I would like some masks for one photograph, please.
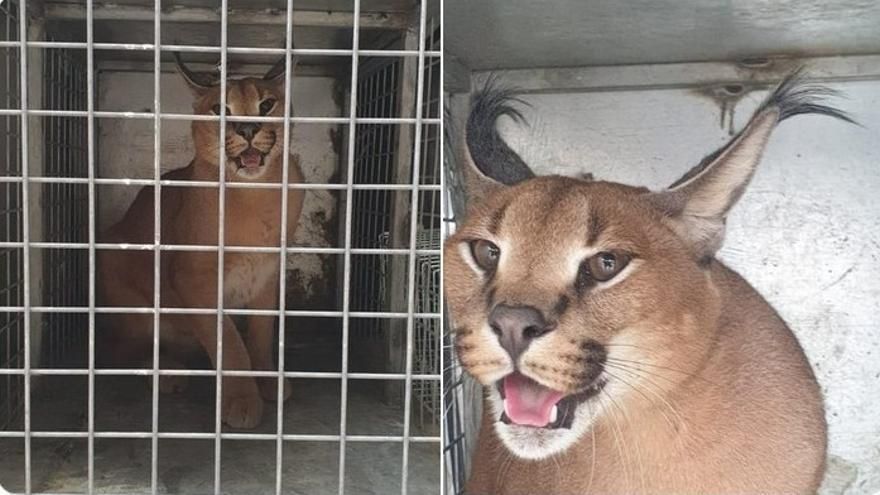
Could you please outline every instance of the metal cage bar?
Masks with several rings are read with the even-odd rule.
[[[131,44],[127,43],[99,43],[92,43],[93,50],[136,51],[154,51],[157,45],[150,43]],[[294,55],[309,56],[351,57],[355,51],[348,49],[295,49],[290,52]],[[163,51],[173,51],[193,53],[221,53],[221,48],[216,46],[164,44],[160,46]],[[29,41],[25,45],[31,48],[47,48],[88,49],[88,44],[83,42],[35,41]],[[255,47],[227,47],[226,52],[235,54],[285,55],[286,50],[277,48]],[[359,49],[356,53],[365,56],[421,57],[420,52],[411,50],[379,50]],[[0,48],[12,47],[16,48],[22,45],[17,41],[0,41]],[[425,57],[442,57],[442,53],[438,51],[425,51]]]
[[[438,312],[441,304],[440,280],[441,276],[440,244],[441,238],[440,192],[419,190],[419,223],[417,248],[435,251],[431,253],[418,253],[418,269],[415,283],[418,290],[415,309],[417,313]],[[440,373],[440,320],[417,320],[414,334],[416,351],[414,366],[419,373]],[[423,126],[420,185],[441,183],[441,170],[439,141],[440,129],[432,126]],[[439,382],[417,382],[413,386],[419,406],[419,422],[424,425],[426,413],[432,425],[440,425],[441,406]],[[426,61],[424,82],[425,86],[424,105],[426,116],[439,115],[440,105],[441,75],[439,58]],[[439,48],[442,31],[435,22],[431,21],[425,42],[425,49]]]
[[[19,70],[20,82],[19,88],[21,113],[20,136],[21,176],[23,180],[21,190],[21,221],[22,227],[21,238],[23,243],[22,264],[22,297],[24,313],[23,318],[24,335],[23,342],[24,396],[24,432],[25,454],[25,495],[31,494],[32,474],[32,462],[31,423],[30,419],[31,409],[31,378],[28,372],[31,366],[31,317],[29,309],[31,304],[30,283],[30,255],[29,251],[30,231],[29,186],[28,182],[29,172],[28,153],[29,149],[28,120],[26,114],[28,103],[28,56],[26,46],[28,34],[27,9],[27,0],[19,0],[19,58],[20,66]]]
[[[0,115],[23,115],[69,117],[81,117],[86,118],[90,115],[97,118],[137,119],[152,120],[157,116],[154,112],[112,111],[94,111],[90,114],[86,111],[37,109],[0,109]],[[401,117],[376,118],[368,117],[357,118],[353,119],[356,124],[415,124],[417,119]],[[338,117],[290,117],[289,121],[296,123],[333,124],[349,124],[352,120]],[[208,115],[173,113],[163,113],[160,117],[169,120],[200,121],[221,121],[218,115]],[[226,122],[283,122],[283,117],[230,116]],[[440,119],[426,119],[423,124],[440,125]]]
[[[95,421],[95,357],[96,337],[95,332],[96,280],[96,251],[95,244],[97,240],[96,225],[96,186],[94,181],[96,176],[95,149],[96,142],[95,131],[95,91],[96,87],[93,43],[94,39],[93,1],[87,0],[86,26],[87,40],[87,115],[88,207],[88,240],[89,244],[88,253],[89,262],[88,293],[88,420],[87,488],[89,494],[94,493]]]
[[[343,297],[342,304],[343,308],[342,335],[340,405],[340,426],[338,493],[344,495],[345,478],[348,381],[350,314],[351,254],[351,225],[353,213],[353,190],[355,157],[355,120],[357,116],[357,98],[359,58],[359,21],[361,5],[360,0],[353,0],[353,7],[351,74],[349,100],[348,159],[346,175],[345,206],[345,224],[343,236],[343,243],[345,251],[343,255]]]
[[[154,229],[153,236],[154,240],[153,301],[153,337],[151,407],[150,484],[152,493],[158,493],[159,433],[159,404],[160,358],[160,316],[161,301],[160,292],[157,288],[161,288],[161,188],[161,112],[161,74],[160,70],[161,56],[161,0],[154,0],[154,65],[153,78],[154,96],[153,109],[155,114],[154,123],[154,139],[153,148],[154,156],[153,171],[155,183],[153,187],[154,193]]]
[[[281,224],[279,244],[280,251],[279,255],[278,336],[278,353],[277,364],[278,368],[276,406],[276,435],[277,433],[275,456],[276,469],[275,476],[275,495],[282,495],[283,485],[283,432],[284,397],[285,341],[286,319],[284,313],[286,302],[286,272],[288,231],[287,233],[289,189],[284,187],[281,192]],[[289,180],[290,124],[292,93],[291,89],[292,67],[291,55],[290,51],[293,47],[293,0],[286,1],[285,50],[284,101],[286,102],[284,110],[284,123],[282,184],[287,184]]]
[[[225,145],[226,127],[227,95],[227,37],[228,17],[227,0],[221,0],[221,22],[220,31],[221,45],[219,70],[220,74],[220,99],[219,103],[220,111],[218,149],[218,166],[219,188],[218,214],[217,295],[216,351],[215,366],[217,373],[216,381],[215,416],[214,481],[214,495],[221,495],[222,451],[222,402],[223,382],[222,377],[224,353],[223,348],[224,318],[224,274],[225,214],[226,183],[225,174],[226,150]]]

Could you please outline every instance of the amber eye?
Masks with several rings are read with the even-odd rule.
[[[587,260],[586,267],[589,271],[589,275],[593,280],[602,282],[610,280],[626,267],[630,260],[630,256],[624,253],[618,252],[600,252],[593,256]]]
[[[212,108],[212,112],[216,115],[220,115],[220,106],[219,104],[215,104]],[[226,106],[226,115],[231,115],[231,110],[229,106]]]
[[[262,101],[259,107],[260,115],[265,116],[275,107],[277,100],[273,98],[269,98]]]
[[[494,244],[485,240],[478,240],[470,242],[470,247],[474,260],[480,268],[487,271],[491,271],[495,269],[498,263],[500,256],[500,249]]]

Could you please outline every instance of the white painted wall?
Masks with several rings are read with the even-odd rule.
[[[830,435],[830,464],[823,494],[880,494],[880,367],[880,265],[877,258],[880,245],[880,155],[880,78],[858,82],[836,82],[830,85],[847,96],[837,103],[865,125],[861,128],[818,116],[801,116],[783,123],[774,134],[752,184],[729,218],[727,237],[719,257],[743,275],[770,301],[797,334],[818,376],[826,401]],[[531,125],[525,128],[504,120],[501,125],[503,135],[539,174],[564,174],[593,173],[596,178],[659,188],[670,183],[729,138],[729,129],[722,126],[721,108],[715,101],[690,88],[651,89],[651,78],[637,80],[642,89],[591,88],[585,92],[542,92],[522,96],[532,106],[523,110]],[[554,81],[553,70],[534,70],[534,82],[522,73],[499,73],[502,82],[514,80],[545,88]],[[765,93],[757,92],[745,96],[734,108],[734,128],[739,129]],[[618,68],[588,68],[591,74],[613,78]]]
[[[131,119],[98,119],[98,166],[100,178],[153,178],[153,120]],[[153,111],[153,78],[150,72],[101,71],[99,75],[97,103],[99,110],[120,111]],[[338,168],[338,158],[331,139],[331,132],[337,126],[318,124],[296,124],[291,139],[291,149],[300,155],[306,183],[328,183]],[[307,190],[300,224],[295,239],[296,245],[326,247],[335,245],[335,229],[326,230],[323,225],[335,218],[337,207],[336,197],[326,190]],[[293,113],[299,116],[340,116],[340,110],[333,97],[334,79],[329,77],[294,77],[293,84]],[[162,139],[161,160],[163,172],[187,166],[194,155],[190,131],[190,121],[162,120]],[[99,229],[107,229],[124,214],[140,187],[102,186],[99,190]],[[173,72],[161,75],[161,111],[171,113],[192,113],[192,94],[179,75]],[[319,255],[297,254],[288,258],[289,268],[300,271],[304,290],[311,295],[311,288],[321,286],[320,281],[326,278]]]

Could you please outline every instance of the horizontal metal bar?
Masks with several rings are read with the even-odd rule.
[[[156,184],[155,179],[143,179],[111,178],[97,179],[92,180],[97,185],[147,186]],[[90,182],[88,178],[68,177],[35,177],[31,176],[27,178],[27,183],[72,184],[86,184]],[[345,184],[313,183],[292,183],[286,186],[290,189],[327,190],[344,190],[349,186]],[[159,180],[159,184],[163,186],[196,187],[218,187],[220,182],[212,181]],[[412,186],[405,184],[355,184],[351,186],[356,190],[395,190],[410,191]],[[226,184],[226,188],[255,189],[281,189],[281,183],[231,182]],[[0,176],[0,183],[21,183],[25,180],[20,176]],[[420,191],[439,191],[442,187],[438,184],[426,184],[418,186]]]
[[[495,78],[507,87],[516,87],[519,94],[535,94],[609,92],[688,89],[696,87],[712,87],[734,83],[747,84],[751,87],[776,85],[781,74],[800,66],[810,67],[806,79],[811,82],[841,82],[875,80],[880,76],[880,55],[848,55],[823,57],[776,57],[764,59],[764,63],[700,62],[636,65],[490,70],[474,72],[470,82],[473,87],[478,87],[489,77]]]
[[[85,368],[32,368],[27,372],[33,376],[85,376],[89,374],[89,370]],[[178,376],[217,377],[217,370],[193,369],[157,369],[159,375]],[[94,369],[94,375],[113,376],[151,376],[155,373],[151,367],[150,369]],[[319,372],[285,371],[284,376],[289,378],[310,379],[340,379],[343,375],[338,372]],[[222,370],[222,376],[265,378],[278,377],[278,371],[241,370]],[[385,373],[350,373],[346,376],[361,380],[404,380],[407,374]],[[425,381],[435,381],[440,380],[440,374],[413,374],[413,379]],[[26,371],[20,368],[0,368],[0,376],[7,375],[24,375]]]
[[[156,310],[152,307],[94,307],[95,312],[103,314],[154,314]],[[206,315],[217,315],[219,311],[215,308],[175,308],[161,307],[158,313],[163,314]],[[33,313],[88,313],[89,307],[30,306],[29,311]],[[343,317],[343,311],[297,310],[284,310],[285,316],[309,317]],[[281,311],[273,310],[243,309],[224,308],[221,313],[230,315],[277,316]],[[401,312],[368,312],[348,312],[352,318],[406,318],[409,313]],[[24,306],[0,306],[0,312],[19,313],[24,313]],[[414,318],[435,319],[440,319],[440,313],[415,313]]]
[[[155,51],[155,45],[148,43],[94,43],[91,49],[110,51]],[[299,48],[290,50],[294,56],[351,57],[354,52],[349,49],[338,49],[322,48],[318,49]],[[208,53],[220,53],[220,47],[207,45],[184,45],[162,44],[159,49],[166,52]],[[27,48],[84,49],[89,48],[86,42],[36,41],[26,41]],[[272,55],[283,56],[285,52],[284,48],[242,47],[229,47],[226,53],[258,55]],[[403,50],[358,50],[358,56],[381,57],[419,57],[419,51]],[[17,41],[0,41],[0,48],[19,48],[22,43]],[[442,53],[438,51],[428,51],[424,54],[430,58],[440,57]]]
[[[144,74],[145,75],[154,75],[155,67],[153,61],[127,56],[123,58],[106,58],[99,61],[99,71],[103,73],[111,72]],[[299,78],[334,78],[338,77],[338,71],[334,65],[320,62],[312,63],[306,60],[296,65],[296,70]],[[247,64],[236,71],[236,77],[262,77],[273,64],[268,62]],[[159,63],[159,73],[178,77],[179,73],[174,62],[169,61]],[[212,69],[214,64],[201,64],[197,62],[188,63],[191,67],[198,69],[200,65]]]
[[[155,19],[155,13],[152,6],[109,4],[97,4],[93,6],[92,19],[96,21],[141,21],[153,23]],[[298,10],[293,11],[292,22],[294,26],[350,28],[354,23],[354,14],[350,12],[307,10]],[[221,23],[221,12],[218,8],[174,6],[161,9],[161,23]],[[276,8],[256,9],[238,9],[228,9],[227,22],[231,25],[271,25],[284,26],[287,20],[284,11]],[[358,18],[358,23],[361,28],[403,30],[409,27],[409,16],[402,12],[361,12]],[[85,4],[48,2],[45,6],[45,17],[51,20],[60,20],[85,21],[87,12]]]
[[[86,118],[90,115],[88,111],[68,110],[28,109],[0,109],[0,115],[21,115],[59,117],[73,117]],[[438,125],[442,122],[439,118],[418,120],[414,118],[378,118],[362,117],[354,119],[356,124],[413,124],[419,123]],[[97,118],[142,119],[154,120],[157,115],[153,112],[103,111],[95,111],[91,114]],[[199,121],[220,121],[220,115],[165,113],[160,112],[159,117],[168,120]],[[351,119],[343,117],[288,117],[292,123],[332,124],[349,124]],[[224,120],[231,122],[284,122],[284,117],[246,116],[235,116],[229,115]]]
[[[159,432],[155,435],[150,432],[143,432],[95,431],[93,434],[95,438],[118,439],[149,439],[155,436],[162,439],[214,440],[218,437],[218,433],[182,432]],[[30,431],[30,437],[37,438],[61,439],[66,438],[88,438],[90,432],[70,431]],[[337,442],[341,440],[341,435],[301,434],[284,434],[281,439],[288,441]],[[404,437],[391,435],[345,435],[346,441],[367,443],[386,442],[402,442]],[[278,434],[242,433],[219,433],[220,438],[226,440],[277,440]],[[438,436],[420,436],[418,437],[408,437],[410,441],[429,443],[439,443],[442,438]],[[24,438],[24,432],[12,430],[13,431],[0,431],[0,438]]]
[[[160,251],[217,252],[220,248],[215,245],[185,245],[163,244],[159,245],[151,244],[121,243],[95,243],[95,248],[100,250],[151,251],[158,247]],[[400,248],[350,248],[349,253],[363,255],[406,255],[410,253],[410,249]],[[345,248],[317,247],[287,247],[284,251],[289,254],[345,254]],[[52,242],[29,242],[28,246],[32,248],[51,249],[87,249],[91,246],[87,243]],[[261,253],[278,253],[282,250],[277,247],[247,246],[236,246],[224,245],[222,249],[226,252]],[[415,249],[416,254],[428,256],[439,256],[442,252],[438,249]],[[24,242],[1,241],[0,248],[24,248]]]

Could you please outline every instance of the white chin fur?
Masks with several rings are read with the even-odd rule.
[[[578,406],[575,411],[571,429],[547,429],[505,424],[497,420],[503,411],[503,402],[497,389],[493,386],[489,388],[488,400],[493,416],[496,420],[493,427],[504,445],[511,453],[520,458],[531,460],[541,460],[562,452],[570,447],[583,437],[590,428],[596,416],[602,407],[602,400],[598,398],[592,398]]]
[[[242,167],[238,167],[234,164],[236,168],[235,174],[239,177],[250,179],[258,178],[264,174],[267,167],[265,165],[258,167],[254,169],[250,169]]]
[[[244,167],[239,167],[239,166],[235,159],[229,160],[227,162],[227,170],[237,177],[251,180],[259,178],[265,174],[268,168],[270,156],[266,155],[264,159],[264,165],[251,169]]]

